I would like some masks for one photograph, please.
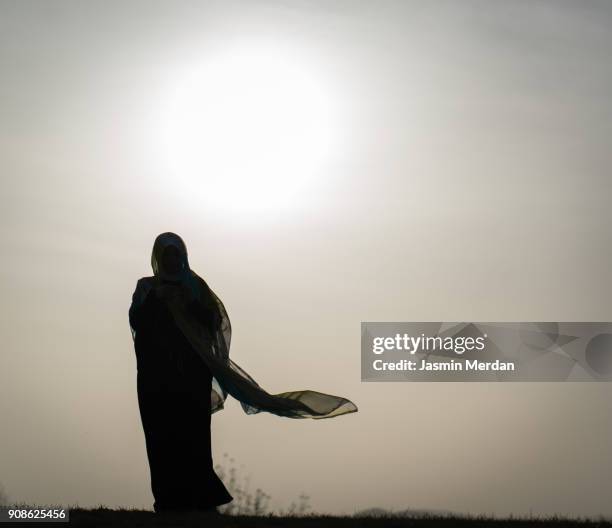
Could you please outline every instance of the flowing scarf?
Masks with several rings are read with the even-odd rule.
[[[166,303],[177,327],[213,374],[211,405],[211,413],[222,409],[228,394],[239,400],[245,414],[255,414],[263,411],[290,418],[309,418],[318,419],[329,418],[358,411],[356,405],[345,398],[311,390],[301,390],[272,394],[267,392],[245,371],[229,357],[232,328],[226,310],[220,299],[209,287],[206,282],[189,267],[186,246],[178,235],[168,232],[160,235],[156,238],[152,253],[151,262],[155,276],[139,279],[130,310],[137,309],[154,287],[158,296]],[[164,253],[171,245],[181,258],[179,268],[168,269],[164,262]],[[135,341],[136,333],[132,327],[132,335]]]

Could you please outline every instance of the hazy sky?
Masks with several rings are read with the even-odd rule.
[[[280,508],[306,491],[315,510],[338,513],[369,507],[442,509],[480,513],[612,514],[612,387],[604,383],[427,383],[360,383],[360,321],[609,321],[612,311],[611,251],[612,6],[609,2],[496,1],[358,2],[354,1],[182,2],[38,2],[0,0],[0,210],[2,214],[0,404],[0,480],[13,500],[43,503],[152,507],[144,442],[136,399],[135,358],[126,315],[137,278],[151,274],[150,253],[155,235],[168,229],[184,236],[192,265],[224,301],[233,324],[232,357],[270,392],[309,388],[346,396],[359,405],[359,413],[323,421],[289,420],[270,415],[245,416],[235,400],[213,418],[213,450],[217,462],[228,452]],[[244,99],[271,117],[272,128],[262,120],[210,140],[231,142],[222,159],[243,170],[220,183],[204,157],[185,170],[183,147],[191,134],[176,135],[179,147],[168,148],[168,113],[179,88],[210,61],[235,53],[258,64],[276,53],[280,53],[253,86],[277,88],[288,75],[314,82],[303,94],[290,82],[283,115],[274,114],[275,101]],[[257,211],[232,207],[233,199],[249,199],[257,162],[245,154],[251,136],[283,162],[259,190],[267,197],[300,178],[300,188],[284,208],[262,200]],[[310,131],[296,150],[285,149],[277,129],[295,122],[287,137],[304,128]],[[204,95],[183,102],[188,110],[217,101],[201,87]],[[236,85],[253,94],[248,76]],[[329,149],[315,145],[323,133]],[[221,124],[203,119],[215,131]]]

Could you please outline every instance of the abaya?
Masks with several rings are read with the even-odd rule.
[[[183,509],[205,510],[232,501],[231,496],[213,469],[210,434],[211,414],[222,409],[228,393],[239,400],[245,413],[254,414],[263,411],[290,418],[328,418],[357,411],[357,407],[348,399],[311,390],[290,391],[274,395],[267,392],[229,357],[231,325],[223,303],[202,278],[190,269],[186,246],[179,235],[168,232],[156,237],[151,257],[154,276],[141,278],[137,284],[129,311],[129,319],[136,353],[138,402],[144,431],[156,511]]]

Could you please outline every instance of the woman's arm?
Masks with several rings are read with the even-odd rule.
[[[191,299],[187,304],[189,312],[202,324],[207,328],[212,336],[219,329],[220,320],[217,312],[206,299]]]
[[[150,277],[146,277],[138,280],[135,290],[132,296],[132,302],[130,306],[128,314],[129,318],[129,322],[133,338],[135,339],[136,332],[140,329],[142,321],[146,318],[152,307],[152,301],[154,301],[155,291]]]

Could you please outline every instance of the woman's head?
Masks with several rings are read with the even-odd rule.
[[[189,271],[187,252],[185,244],[179,235],[171,232],[166,232],[157,236],[153,248],[151,259],[151,264],[153,269],[154,275],[166,280],[180,280],[181,276]]]

